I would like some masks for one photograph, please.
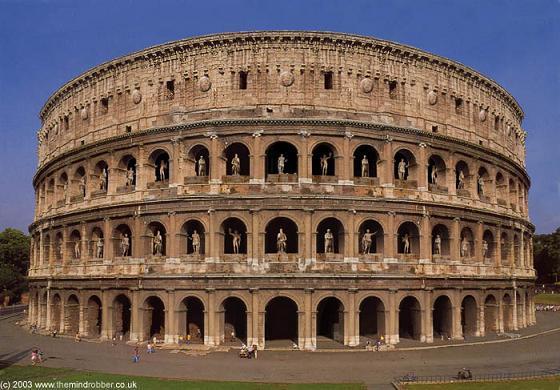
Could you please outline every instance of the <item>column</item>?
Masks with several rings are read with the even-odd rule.
[[[114,336],[113,334],[112,313],[113,309],[112,307],[111,296],[107,290],[103,289],[101,291],[101,315],[102,319],[101,332],[101,339],[106,340],[110,339]],[[131,334],[131,340],[133,339]]]
[[[457,191],[456,186],[457,186],[456,182],[455,159],[454,153],[453,152],[449,154],[449,155],[446,168],[446,178],[448,190],[449,195],[456,195]]]
[[[343,143],[343,155],[334,163],[339,162],[338,166],[335,165],[336,173],[339,177],[339,183],[346,184],[353,184],[353,177],[352,173],[353,167],[353,156],[351,152],[351,140],[353,135],[350,131],[346,131]]]
[[[248,334],[248,345],[252,345],[256,344],[260,348],[264,348],[264,335],[261,335],[259,331],[259,291],[256,287],[249,290],[251,294],[251,318],[252,322],[249,324],[251,329],[251,338],[249,338],[249,331]]]
[[[418,155],[418,160],[417,158],[418,164],[418,191],[428,191],[428,180],[427,176],[428,172],[428,163],[426,153],[426,149],[427,145],[423,142],[419,144]]]
[[[165,233],[166,239],[166,243],[165,254],[169,257],[175,258],[179,257],[180,250],[179,249],[179,242],[177,234],[179,230],[176,225],[176,211],[168,212],[168,229],[170,230]]]
[[[219,255],[216,230],[215,214],[216,214],[214,209],[210,208],[208,211],[209,219],[209,233],[208,231],[209,245],[206,246],[209,248],[209,253],[205,256],[208,256],[206,260],[211,262],[216,261],[219,257]]]
[[[142,217],[139,215],[134,215],[133,220],[133,230],[131,239],[132,241],[132,250],[131,257],[138,258],[145,257],[144,251],[143,240],[143,233],[144,227],[142,221]]]
[[[345,229],[345,239],[344,248],[345,254],[344,252],[345,257],[351,261],[357,261],[357,256],[355,251],[357,242],[356,237],[355,218],[356,210],[354,209],[349,210],[348,225],[344,227]]]
[[[119,170],[117,164],[119,163],[115,161],[114,153],[112,150],[107,162],[108,166],[107,172],[108,174],[107,191],[107,195],[115,195],[118,184],[117,179]]]
[[[502,263],[502,256],[501,252],[502,247],[501,238],[501,227],[499,224],[496,230],[496,236],[494,240],[495,242],[495,248],[494,246],[495,254],[495,263],[497,267],[501,267]]]
[[[111,227],[111,222],[110,218],[106,217],[104,218],[103,233],[103,245],[104,243],[103,252],[103,259],[111,259],[114,257],[113,242],[113,233]]]
[[[460,251],[460,243],[461,239],[460,234],[460,218],[456,217],[453,220],[451,232],[450,243],[450,252],[452,261],[461,262]]]
[[[304,344],[300,345],[300,349],[302,348],[306,350],[315,350],[316,346],[313,339],[312,328],[313,321],[312,314],[313,309],[312,306],[312,298],[314,290],[313,288],[304,288],[304,314],[305,328]]]
[[[395,217],[396,213],[390,210],[387,214],[387,231],[384,232],[384,262],[392,262],[396,261],[397,243],[397,233],[395,229]]]
[[[140,317],[143,313],[141,312],[140,293],[137,289],[131,289],[130,293],[132,297],[131,308],[131,324],[130,341],[142,341],[143,335],[142,329],[142,325]]]
[[[45,328],[50,331],[51,329],[52,315],[51,311],[51,307],[50,286],[50,280],[46,290],[47,295],[46,300],[46,323]]]
[[[181,156],[180,149],[180,145],[177,137],[171,138],[172,148],[172,158],[169,159],[169,187],[176,187],[180,184],[182,184],[180,181],[180,160]]]
[[[89,252],[87,234],[87,226],[85,222],[81,222],[80,227],[81,227],[80,232],[81,237],[80,248],[80,262],[85,263],[87,258],[89,258]]]
[[[167,301],[165,305],[165,332],[164,343],[178,343],[178,334],[176,326],[175,309],[175,290],[170,288],[167,292]]]
[[[520,234],[520,246],[519,251],[520,261],[519,268],[526,268],[525,248],[525,242],[524,244],[525,238],[525,234],[524,229],[521,229]]]
[[[302,144],[301,149],[298,154],[298,179],[300,183],[312,183],[312,174],[311,153],[308,148],[309,148],[309,144],[308,140],[309,134],[307,131],[303,130],[299,133],[301,134]]]
[[[517,289],[515,285],[514,284],[512,295],[512,303],[513,307],[511,308],[512,312],[512,323],[513,321],[512,328],[514,330],[518,330],[518,326],[517,307],[518,304],[517,299]]]
[[[501,296],[497,296],[498,302],[497,301],[498,306],[498,327],[497,325],[498,332],[496,333],[503,333],[504,331],[503,302],[503,300]]]
[[[221,184],[221,171],[219,168],[219,159],[221,155],[219,146],[218,141],[218,135],[214,134],[210,136],[210,169],[209,175],[210,177],[210,184]]]
[[[432,289],[427,289],[424,293],[424,301],[421,307],[421,333],[420,340],[421,342],[432,343],[433,341],[433,310],[432,301],[433,293]]]
[[[425,213],[422,217],[420,229],[420,260],[419,258],[420,263],[430,263],[432,258],[431,253],[431,226],[429,214]]]
[[[261,150],[261,132],[257,131],[252,134],[253,138],[253,147],[252,153],[250,156],[250,184],[259,184],[264,183],[265,177],[265,156]]]
[[[484,337],[485,335],[485,309],[484,298],[484,294],[483,294],[478,308],[477,329],[477,330],[475,334],[476,337]]]
[[[258,264],[260,258],[263,253],[261,253],[259,243],[259,209],[250,209],[251,219],[251,235],[250,233],[251,240],[251,244],[248,251],[249,259],[252,264]]]
[[[483,221],[478,221],[477,224],[475,235],[475,241],[474,245],[475,245],[474,251],[475,261],[481,264],[485,263],[484,262],[483,253],[483,247],[482,243],[483,239],[484,225]]]
[[[61,232],[62,236],[62,241],[60,250],[61,258],[61,265],[66,266],[68,262],[69,258],[69,256],[67,248],[68,232],[68,228],[64,225],[63,224]]]
[[[452,305],[452,340],[460,340],[464,339],[464,336],[461,321],[461,312],[462,310],[460,298],[461,296],[461,289],[457,289],[452,294],[453,298]]]
[[[399,309],[397,305],[396,298],[397,289],[389,289],[388,300],[388,306],[389,316],[388,320],[389,326],[386,327],[386,342],[389,344],[397,344],[399,341],[399,332],[398,315]]]
[[[387,137],[383,147],[383,155],[382,159],[383,165],[382,171],[383,173],[380,178],[380,184],[384,187],[394,187],[394,160],[392,142],[392,138]]]
[[[304,208],[304,232],[305,238],[304,253],[304,257],[306,261],[313,262],[314,258],[313,253],[314,253],[313,246],[312,217],[315,209],[308,208]]]
[[[138,147],[136,162],[137,162],[136,167],[136,173],[135,190],[146,190],[147,186],[147,175],[149,171],[145,165],[146,163],[145,148],[143,144],[140,144]]]
[[[40,235],[39,242],[39,264],[41,268],[45,265],[44,262],[44,242],[43,229],[39,229],[39,237]]]
[[[204,344],[212,346],[219,344],[218,325],[216,319],[216,313],[215,290],[211,288],[206,288],[207,296],[208,307],[205,313],[205,322]]]
[[[357,331],[356,330],[357,326],[355,325],[359,324],[359,318],[358,320],[359,313],[356,308],[356,297],[357,289],[348,289],[348,298],[349,305],[348,310],[348,327],[347,325],[348,335],[345,331],[345,345],[354,346],[359,346],[359,327]]]

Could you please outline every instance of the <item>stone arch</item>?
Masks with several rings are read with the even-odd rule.
[[[510,177],[508,182],[509,194],[509,204],[511,208],[515,210],[517,206],[517,189],[515,183],[515,181]]]
[[[64,250],[65,252],[64,244],[64,240],[62,232],[58,231],[55,235],[55,245],[54,249],[55,255],[55,264],[61,265],[64,257]]]
[[[80,305],[79,300],[76,294],[70,294],[67,299],[65,308],[64,312],[65,316],[64,321],[64,327],[67,334],[73,335],[79,332],[80,312]]]
[[[418,256],[420,253],[420,235],[418,227],[416,224],[410,221],[404,221],[399,227],[397,231],[398,247],[398,253],[403,254],[410,254]],[[407,238],[409,243],[407,250],[406,244]]]
[[[153,150],[150,154],[148,159],[147,164],[152,170],[153,174],[153,178],[148,178],[148,182],[160,182],[164,183],[169,182],[171,172],[170,159],[170,153],[164,148],[158,147]]]
[[[495,258],[495,246],[494,235],[491,230],[487,229],[483,232],[482,252],[483,254],[483,260],[486,261],[487,259],[491,261],[496,259]]]
[[[265,305],[265,339],[267,342],[277,340],[278,344],[289,340],[292,344],[298,342],[299,333],[298,324],[298,304],[292,299],[286,296],[280,296],[272,297]]]
[[[58,332],[62,332],[62,307],[63,303],[61,297],[59,293],[55,293],[52,298],[51,305],[51,330],[55,330]]]
[[[180,247],[181,254],[190,255],[204,255],[206,252],[205,244],[206,246],[206,230],[203,222],[195,218],[185,221],[181,227],[180,234],[182,243]],[[198,253],[196,253],[193,243],[193,234],[198,235]]]
[[[450,257],[451,253],[450,246],[450,238],[449,229],[446,224],[441,223],[437,223],[432,229],[432,240],[431,238],[432,246],[432,254],[434,259],[442,258],[446,258]]]
[[[91,180],[92,178],[94,192],[95,191],[107,192],[107,187],[109,180],[109,166],[105,160],[101,159],[95,164],[93,172],[90,176]]]
[[[69,258],[76,261],[85,256],[85,254],[82,254],[81,235],[80,231],[74,228],[70,234],[70,236],[66,243],[66,251],[69,255]]]
[[[345,245],[345,233],[343,225],[337,218],[331,217],[323,218],[317,225],[316,232],[316,252],[324,254],[328,253],[337,254],[343,254]],[[325,237],[328,233],[332,235],[332,244],[327,246],[327,238]]]
[[[291,143],[286,141],[277,141],[270,144],[266,149],[265,156],[265,170],[267,177],[271,175],[280,175],[278,161],[280,156],[285,158],[283,174],[291,174],[298,175],[298,159],[299,153],[298,148]]]
[[[205,337],[205,306],[203,300],[194,295],[188,295],[181,300],[179,304],[179,312],[181,313],[178,317],[179,324],[178,325],[178,331],[180,335],[184,335],[188,341],[189,338],[191,343],[204,343]]]
[[[447,295],[439,295],[435,300],[433,304],[433,332],[434,338],[450,339],[452,335],[453,314],[452,303],[450,299]]]
[[[398,327],[399,331],[399,338],[408,338],[418,340],[420,340],[421,336],[422,323],[420,303],[416,297],[412,296],[406,296],[400,301],[399,308],[399,323]]]
[[[87,301],[86,323],[85,325],[86,335],[90,337],[99,337],[101,333],[102,325],[102,306],[101,299],[96,295],[91,295]]]
[[[234,174],[233,169],[233,161],[236,155],[239,160],[239,169],[238,176],[250,176],[250,150],[244,143],[240,142],[234,142],[226,147],[223,152],[222,157],[226,164],[226,169],[225,173],[228,177]]]
[[[338,155],[336,147],[332,144],[327,142],[318,142],[311,148],[312,152],[312,176],[336,176],[337,170],[337,163]],[[326,162],[326,170],[323,165],[322,161]]]
[[[112,306],[112,332],[114,337],[125,339],[130,339],[132,306],[129,297],[122,293],[116,296],[113,301]]]
[[[456,163],[455,168],[455,177],[456,189],[468,192],[470,185],[471,174],[469,169],[469,165],[463,160],[461,160]]]
[[[359,235],[359,241],[360,253],[365,255],[370,254],[380,254],[384,253],[384,235],[385,233],[382,224],[377,221],[373,219],[364,219],[359,225],[358,231]],[[364,240],[364,234],[371,234],[374,233],[374,234],[371,238],[371,243],[370,245],[367,236]],[[369,254],[368,251],[368,244],[369,246]]]
[[[56,198],[57,204],[61,203],[66,201],[69,190],[69,180],[66,171],[62,171],[62,172],[59,177],[58,182],[58,190],[57,192],[58,194]]]
[[[505,232],[503,231],[501,234],[500,240],[501,252],[501,258],[502,264],[506,265],[509,261],[510,243],[509,239],[509,235]]]
[[[79,197],[84,198],[87,190],[86,172],[84,166],[79,166],[75,171],[72,179],[71,192],[73,197]]]
[[[484,307],[485,317],[485,332],[497,332],[499,328],[498,327],[498,305],[495,296],[491,294],[488,294],[485,299],[484,303],[485,309]]]
[[[167,232],[166,228],[164,224],[158,221],[152,221],[146,226],[145,235],[145,246],[144,253],[149,256],[166,256],[167,244]],[[162,243],[158,243],[159,240]]]
[[[513,312],[514,308],[512,299],[509,293],[505,293],[502,298],[503,321],[503,325],[504,331],[508,332],[513,330]]]
[[[354,150],[353,155],[353,176],[358,178],[362,177],[366,177],[375,178],[378,176],[377,170],[377,166],[379,162],[379,154],[374,146],[366,144],[362,144],[357,146]],[[367,160],[367,164],[362,164],[362,160],[365,158]]]
[[[470,259],[474,257],[475,251],[474,239],[474,235],[472,231],[469,227],[463,227],[460,234],[460,254],[462,258],[466,259]]]
[[[404,181],[408,181],[414,184],[418,179],[418,167],[415,155],[409,150],[405,148],[400,148],[394,155],[393,161],[394,169],[394,176],[395,180]],[[399,173],[399,166],[403,167]]]
[[[118,168],[116,171],[116,180],[119,184],[118,188],[135,188],[136,184],[137,172],[137,162],[135,158],[132,154],[126,154],[122,156],[118,164]]]
[[[440,155],[436,154],[432,154],[428,159],[428,163],[427,174],[430,190],[437,189],[442,189],[447,190],[447,167],[444,159]]]
[[[204,144],[196,144],[191,147],[187,153],[186,166],[187,176],[192,177],[209,177],[211,170],[211,161],[208,147]]]
[[[103,231],[99,226],[94,226],[91,230],[90,236],[89,249],[90,250],[89,257],[92,258],[104,258],[104,251],[106,242],[105,241]],[[103,245],[97,245],[100,240]]]
[[[223,317],[220,322],[221,327],[221,341],[247,344],[247,305],[242,298],[234,296],[228,296],[220,303],[220,312]]]
[[[375,296],[366,296],[359,304],[359,336],[368,340],[372,344],[382,336],[384,337],[386,332],[385,329],[385,306],[382,300]]]
[[[151,295],[145,299],[142,305],[142,326],[141,328],[142,340],[149,340],[155,337],[158,339],[163,339],[165,335],[165,305],[163,300],[156,295]]]
[[[467,295],[462,299],[461,306],[461,319],[462,331],[463,335],[468,336],[478,336],[478,309],[476,299],[471,295]]]
[[[286,253],[298,253],[298,234],[299,230],[297,224],[292,219],[285,217],[275,217],[266,224],[265,233],[265,253],[279,253],[277,244],[278,236],[281,228],[287,238],[286,245]]]
[[[133,256],[133,236],[131,230],[127,224],[119,224],[114,230],[113,236],[114,246],[114,257],[129,257]],[[128,238],[128,247],[125,245]]]
[[[495,181],[497,201],[499,205],[506,206],[508,197],[507,196],[507,184],[504,176],[501,172],[497,172]]]
[[[342,301],[336,297],[332,296],[322,298],[317,305],[317,322],[316,326],[317,332],[317,336],[323,336],[323,337],[340,343],[344,343],[344,305]]]
[[[489,184],[491,180],[489,173],[485,167],[481,166],[478,170],[477,179],[477,194],[481,200],[486,200],[490,197]]]
[[[239,245],[238,254],[247,254],[247,236],[248,232],[246,223],[241,219],[237,217],[231,217],[225,219],[222,223],[220,228],[221,242],[221,247],[223,251],[223,254],[235,254],[234,240],[239,236]]]
[[[514,259],[513,257],[513,262],[516,267],[521,267],[522,265],[522,260],[520,251],[521,245],[519,234],[515,233],[513,235],[513,253]]]

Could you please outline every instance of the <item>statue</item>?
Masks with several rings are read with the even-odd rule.
[[[376,231],[372,233],[371,234],[370,229],[366,229],[366,230],[363,234],[361,242],[362,246],[362,253],[365,254],[370,254],[371,246],[373,241],[372,237],[378,232]]]
[[[96,258],[102,258],[103,256],[104,243],[102,238],[100,238],[97,240],[96,247]]]
[[[334,237],[330,229],[327,229],[327,230],[324,236],[324,252],[327,253],[333,253],[334,251],[333,243],[334,241]]]
[[[403,252],[405,254],[410,254],[410,241],[409,234],[407,233],[405,233],[402,239],[403,245],[404,243]]]
[[[125,234],[121,234],[121,241],[120,245],[121,249],[121,253],[122,257],[124,257],[128,255],[130,246],[130,238],[129,238],[127,233],[123,233]]]
[[[203,155],[202,155],[199,157],[198,164],[197,176],[202,177],[202,176],[206,176],[206,160],[205,160]]]
[[[163,243],[163,239],[161,234],[159,230],[158,229],[156,234],[152,239],[153,254],[157,256],[161,256],[162,255]]]
[[[131,167],[129,167],[126,174],[126,186],[129,187],[129,186],[132,187],[134,183],[134,179],[135,175],[134,169]]]
[[[478,191],[481,196],[484,196],[485,189],[484,185],[485,186],[484,180],[482,176],[478,176],[477,183],[478,181]]]
[[[191,236],[192,237],[189,237],[187,236],[188,239],[192,240],[193,253],[198,255],[199,253],[200,255],[200,236],[197,232],[197,230],[194,230]]]
[[[464,189],[464,184],[465,176],[462,169],[459,169],[458,174],[457,189]]]
[[[406,170],[408,169],[409,165],[407,162],[405,162],[404,158],[401,158],[400,162],[398,164],[398,176],[399,180],[406,180]]]
[[[86,180],[85,175],[81,177],[80,180],[79,186],[81,195],[84,197],[85,197],[86,193]]]
[[[235,254],[239,254],[241,239],[241,234],[236,230],[232,231],[230,227],[228,230],[229,235],[233,236],[232,237],[233,250]]]
[[[81,257],[80,248],[80,242],[78,239],[74,244],[74,255],[75,259],[79,259]]]
[[[101,173],[100,182],[100,189],[105,191],[107,190],[108,180],[108,173],[106,168],[103,168]]]
[[[278,253],[286,253],[287,239],[287,237],[282,228],[280,228],[278,233],[277,236],[277,249]]]
[[[483,258],[487,258],[489,246],[488,242],[485,240],[482,241],[483,251]]]
[[[325,154],[320,158],[321,174],[323,176],[327,175],[328,167],[328,161],[331,157],[332,159],[332,152],[330,152],[328,156]]]
[[[63,186],[63,198],[64,202],[66,202],[68,194],[68,184],[66,181]]]
[[[236,176],[240,175],[240,159],[238,156],[238,154],[235,154],[231,161],[232,175]]]
[[[469,257],[470,253],[470,244],[466,237],[467,236],[463,236],[461,243],[461,256],[464,257]]]
[[[430,176],[431,182],[433,185],[437,185],[438,170],[436,164],[432,165],[431,175]]]
[[[287,158],[285,158],[283,154],[280,154],[280,155],[277,162],[278,174],[284,174],[285,163],[288,161]]]
[[[162,159],[159,164],[159,181],[164,181],[166,180],[165,169],[167,169],[168,165],[167,162]],[[156,176],[156,180],[157,182],[157,178]]]
[[[441,255],[441,248],[442,240],[440,235],[438,234],[436,234],[436,236],[434,240],[434,254],[437,255]]]
[[[369,161],[366,156],[367,155],[363,155],[363,157],[361,161],[361,177],[369,177]]]

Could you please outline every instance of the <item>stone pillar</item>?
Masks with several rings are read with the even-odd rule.
[[[304,288],[304,320],[305,324],[304,328],[305,330],[304,341],[303,345],[299,345],[300,349],[311,350],[316,350],[316,343],[315,345],[312,331],[313,327],[313,318],[312,314],[313,310],[312,305],[312,298],[314,290],[313,288]]]
[[[81,227],[80,232],[81,237],[80,248],[80,259],[79,259],[82,263],[86,263],[86,259],[89,258],[89,252],[87,234],[87,226],[85,222],[81,222],[80,227]]]
[[[454,299],[452,300],[456,303],[452,303],[452,340],[463,340],[464,337],[461,320],[461,314],[462,308],[460,299],[461,295],[461,290],[455,290],[452,295]]]
[[[167,291],[167,301],[165,305],[165,332],[164,343],[178,343],[178,336],[176,316],[175,307],[175,292],[172,288]]]
[[[503,303],[503,300],[500,296],[499,299],[497,303],[498,305],[498,323],[497,330],[498,328],[498,333],[503,333],[504,331]]]
[[[526,268],[525,248],[525,243],[524,245],[525,237],[525,233],[523,229],[521,229],[520,234],[520,244],[519,253],[520,259],[519,264],[519,268]]]
[[[495,246],[494,248],[495,252],[495,263],[497,267],[501,267],[502,263],[502,255],[501,251],[502,247],[501,236],[501,226],[498,225],[497,230],[496,228]]]
[[[61,264],[64,266],[68,264],[69,260],[69,256],[67,248],[68,242],[68,237],[69,235],[67,226],[63,225],[63,227],[61,231],[62,237],[62,242],[60,250],[61,254]]]
[[[451,260],[457,262],[461,262],[462,260],[460,254],[460,244],[461,240],[460,233],[460,218],[456,217],[453,220],[450,239],[450,248]]]
[[[219,146],[218,141],[218,136],[214,134],[210,136],[211,141],[210,142],[210,160],[209,165],[210,169],[209,176],[211,184],[217,184],[221,183],[221,173],[219,167],[219,160],[221,155]]]
[[[257,184],[264,183],[265,177],[265,156],[261,149],[261,133],[256,131],[253,135],[253,150],[250,156],[250,182]]]
[[[515,248],[514,233],[512,229],[511,232],[509,242],[508,264],[509,267],[514,268],[515,266]]]
[[[111,226],[111,222],[110,218],[106,217],[104,218],[103,237],[103,245],[104,243],[103,252],[103,259],[111,259],[114,257],[113,242],[113,234]],[[94,248],[95,252],[98,249]]]
[[[298,178],[299,182],[304,183],[312,183],[312,165],[311,161],[312,155],[309,149],[309,133],[304,130],[300,131],[302,142],[302,150],[299,151],[298,156]]]
[[[483,250],[483,245],[482,245],[484,229],[484,225],[483,221],[478,221],[477,224],[476,231],[475,236],[476,234],[475,243],[474,254],[475,258],[475,262],[482,264],[484,263]]]
[[[448,188],[448,194],[451,195],[456,195],[457,191],[456,186],[457,186],[456,181],[455,161],[455,157],[454,153],[450,153],[449,155],[447,164],[446,169],[446,184]]]
[[[60,302],[60,317],[59,332],[62,334],[66,333],[66,315],[67,297],[62,295],[63,294],[59,294],[61,299]]]
[[[107,290],[103,289],[101,291],[101,323],[101,332],[100,336],[102,340],[106,340],[110,339],[114,336],[113,327],[113,309],[111,300],[111,296]]]
[[[395,217],[396,213],[393,211],[389,211],[387,218],[387,231],[384,232],[384,262],[391,262],[396,259],[397,247],[397,232],[395,229]]]
[[[383,155],[382,159],[383,163],[383,173],[380,178],[380,182],[382,186],[387,187],[394,187],[394,160],[392,143],[392,139],[387,138],[384,144],[383,149]]]
[[[397,289],[389,289],[388,300],[388,309],[389,313],[388,320],[388,326],[386,326],[386,342],[389,344],[397,344],[399,341],[399,326],[398,322],[399,312],[399,308],[396,299]]]
[[[433,292],[430,288],[423,293],[424,301],[421,307],[421,332],[420,341],[422,342],[433,343],[433,306],[432,304]]]
[[[45,328],[50,331],[52,326],[52,304],[51,300],[50,287],[47,287],[46,310],[46,323]]]
[[[339,160],[343,166],[341,167],[335,165],[335,169],[338,168],[335,173],[339,178],[339,182],[341,178],[343,184],[353,184],[353,176],[352,172],[353,168],[353,156],[351,152],[351,139],[353,136],[351,132],[347,131],[344,138],[343,147],[343,154]]]
[[[131,290],[132,299],[131,306],[131,324],[130,341],[142,341],[143,336],[142,327],[142,321],[140,317],[143,315],[142,310],[140,299],[140,291],[136,290]]]
[[[314,254],[313,245],[312,219],[314,209],[308,208],[304,208],[304,233],[305,237],[304,238],[305,242],[304,249],[304,257],[306,261],[312,262],[315,258]]]
[[[512,294],[512,298],[511,302],[513,307],[511,308],[512,312],[512,330],[518,330],[518,326],[517,305],[518,304],[517,299],[517,289],[514,284]]]
[[[206,288],[207,296],[208,307],[205,313],[205,322],[204,320],[205,327],[204,337],[205,339],[203,344],[213,346],[219,344],[219,335],[217,338],[218,329],[218,325],[216,317],[216,313],[217,309],[215,299],[215,290],[211,288]]]
[[[476,338],[477,337],[484,337],[485,335],[485,306],[483,298],[482,297],[481,302],[481,303],[478,308],[477,325],[477,329],[475,333]]]
[[[108,176],[107,187],[107,195],[115,195],[117,191],[118,184],[117,179],[119,170],[117,164],[118,166],[118,161],[115,161],[114,152],[111,151],[110,155],[107,162],[108,166],[107,171]]]
[[[255,288],[250,289],[251,297],[251,318],[252,322],[247,326],[251,328],[251,339],[248,331],[247,339],[248,345],[252,345],[256,344],[260,348],[264,348],[264,335],[261,335],[259,331],[259,289]]]
[[[137,162],[136,167],[135,190],[138,191],[138,190],[142,191],[147,189],[147,184],[148,180],[149,170],[146,166],[147,160],[146,162],[145,149],[144,144],[140,144],[138,147],[136,162]]]
[[[426,150],[427,144],[423,143],[419,144],[417,164],[418,162],[418,191],[428,191],[428,162],[426,154]]]
[[[357,261],[357,258],[355,250],[356,248],[356,237],[355,218],[356,210],[354,209],[349,210],[348,226],[345,226],[345,232],[344,255],[346,259],[353,261]]]
[[[39,264],[41,268],[45,265],[44,262],[45,261],[44,256],[44,242],[43,229],[39,229],[40,242],[39,247]]]
[[[347,327],[348,335],[345,331],[345,345],[352,346],[359,346],[359,312],[356,307],[356,297],[357,289],[348,289],[348,300],[349,306],[347,311],[348,313],[348,323]],[[357,327],[358,324],[358,330]]]
[[[521,318],[518,318],[518,328],[524,328],[528,326],[528,320],[526,315],[527,311],[527,307],[526,294],[524,290],[520,295],[521,301],[521,305],[522,309]]]
[[[50,240],[48,250],[49,256],[48,254],[49,262],[49,267],[52,267],[56,262],[56,260],[54,254],[54,249],[57,243],[56,242],[56,237],[52,228],[49,229],[49,234]]]
[[[425,213],[422,217],[420,228],[420,260],[419,258],[420,263],[430,263],[432,258],[431,253],[431,226],[429,214]]]
[[[178,237],[176,233],[179,231],[176,225],[176,220],[177,220],[175,211],[170,211],[172,212],[168,212],[168,227],[169,231],[166,231],[165,235],[166,239],[166,243],[165,254],[168,257],[175,258],[179,257],[180,250],[179,247]]]
[[[172,156],[170,156],[168,170],[169,168],[169,187],[176,187],[180,184],[182,184],[180,181],[180,162],[181,156],[180,149],[180,145],[177,138],[175,137],[171,139],[172,147]]]
[[[206,246],[210,249],[206,255],[207,257],[207,261],[216,261],[219,257],[219,251],[217,239],[217,234],[216,230],[217,228],[216,223],[215,210],[211,208],[208,210],[209,220],[209,233],[208,231],[209,245]]]
[[[136,258],[146,257],[147,253],[144,253],[144,232],[145,228],[142,219],[140,215],[135,215],[133,218],[133,224],[134,224],[131,238],[132,242],[132,250],[131,257]],[[151,255],[151,249],[149,253]]]

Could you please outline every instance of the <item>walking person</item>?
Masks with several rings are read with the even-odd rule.
[[[132,358],[133,363],[138,363],[140,359],[139,349],[138,346],[135,346]]]

